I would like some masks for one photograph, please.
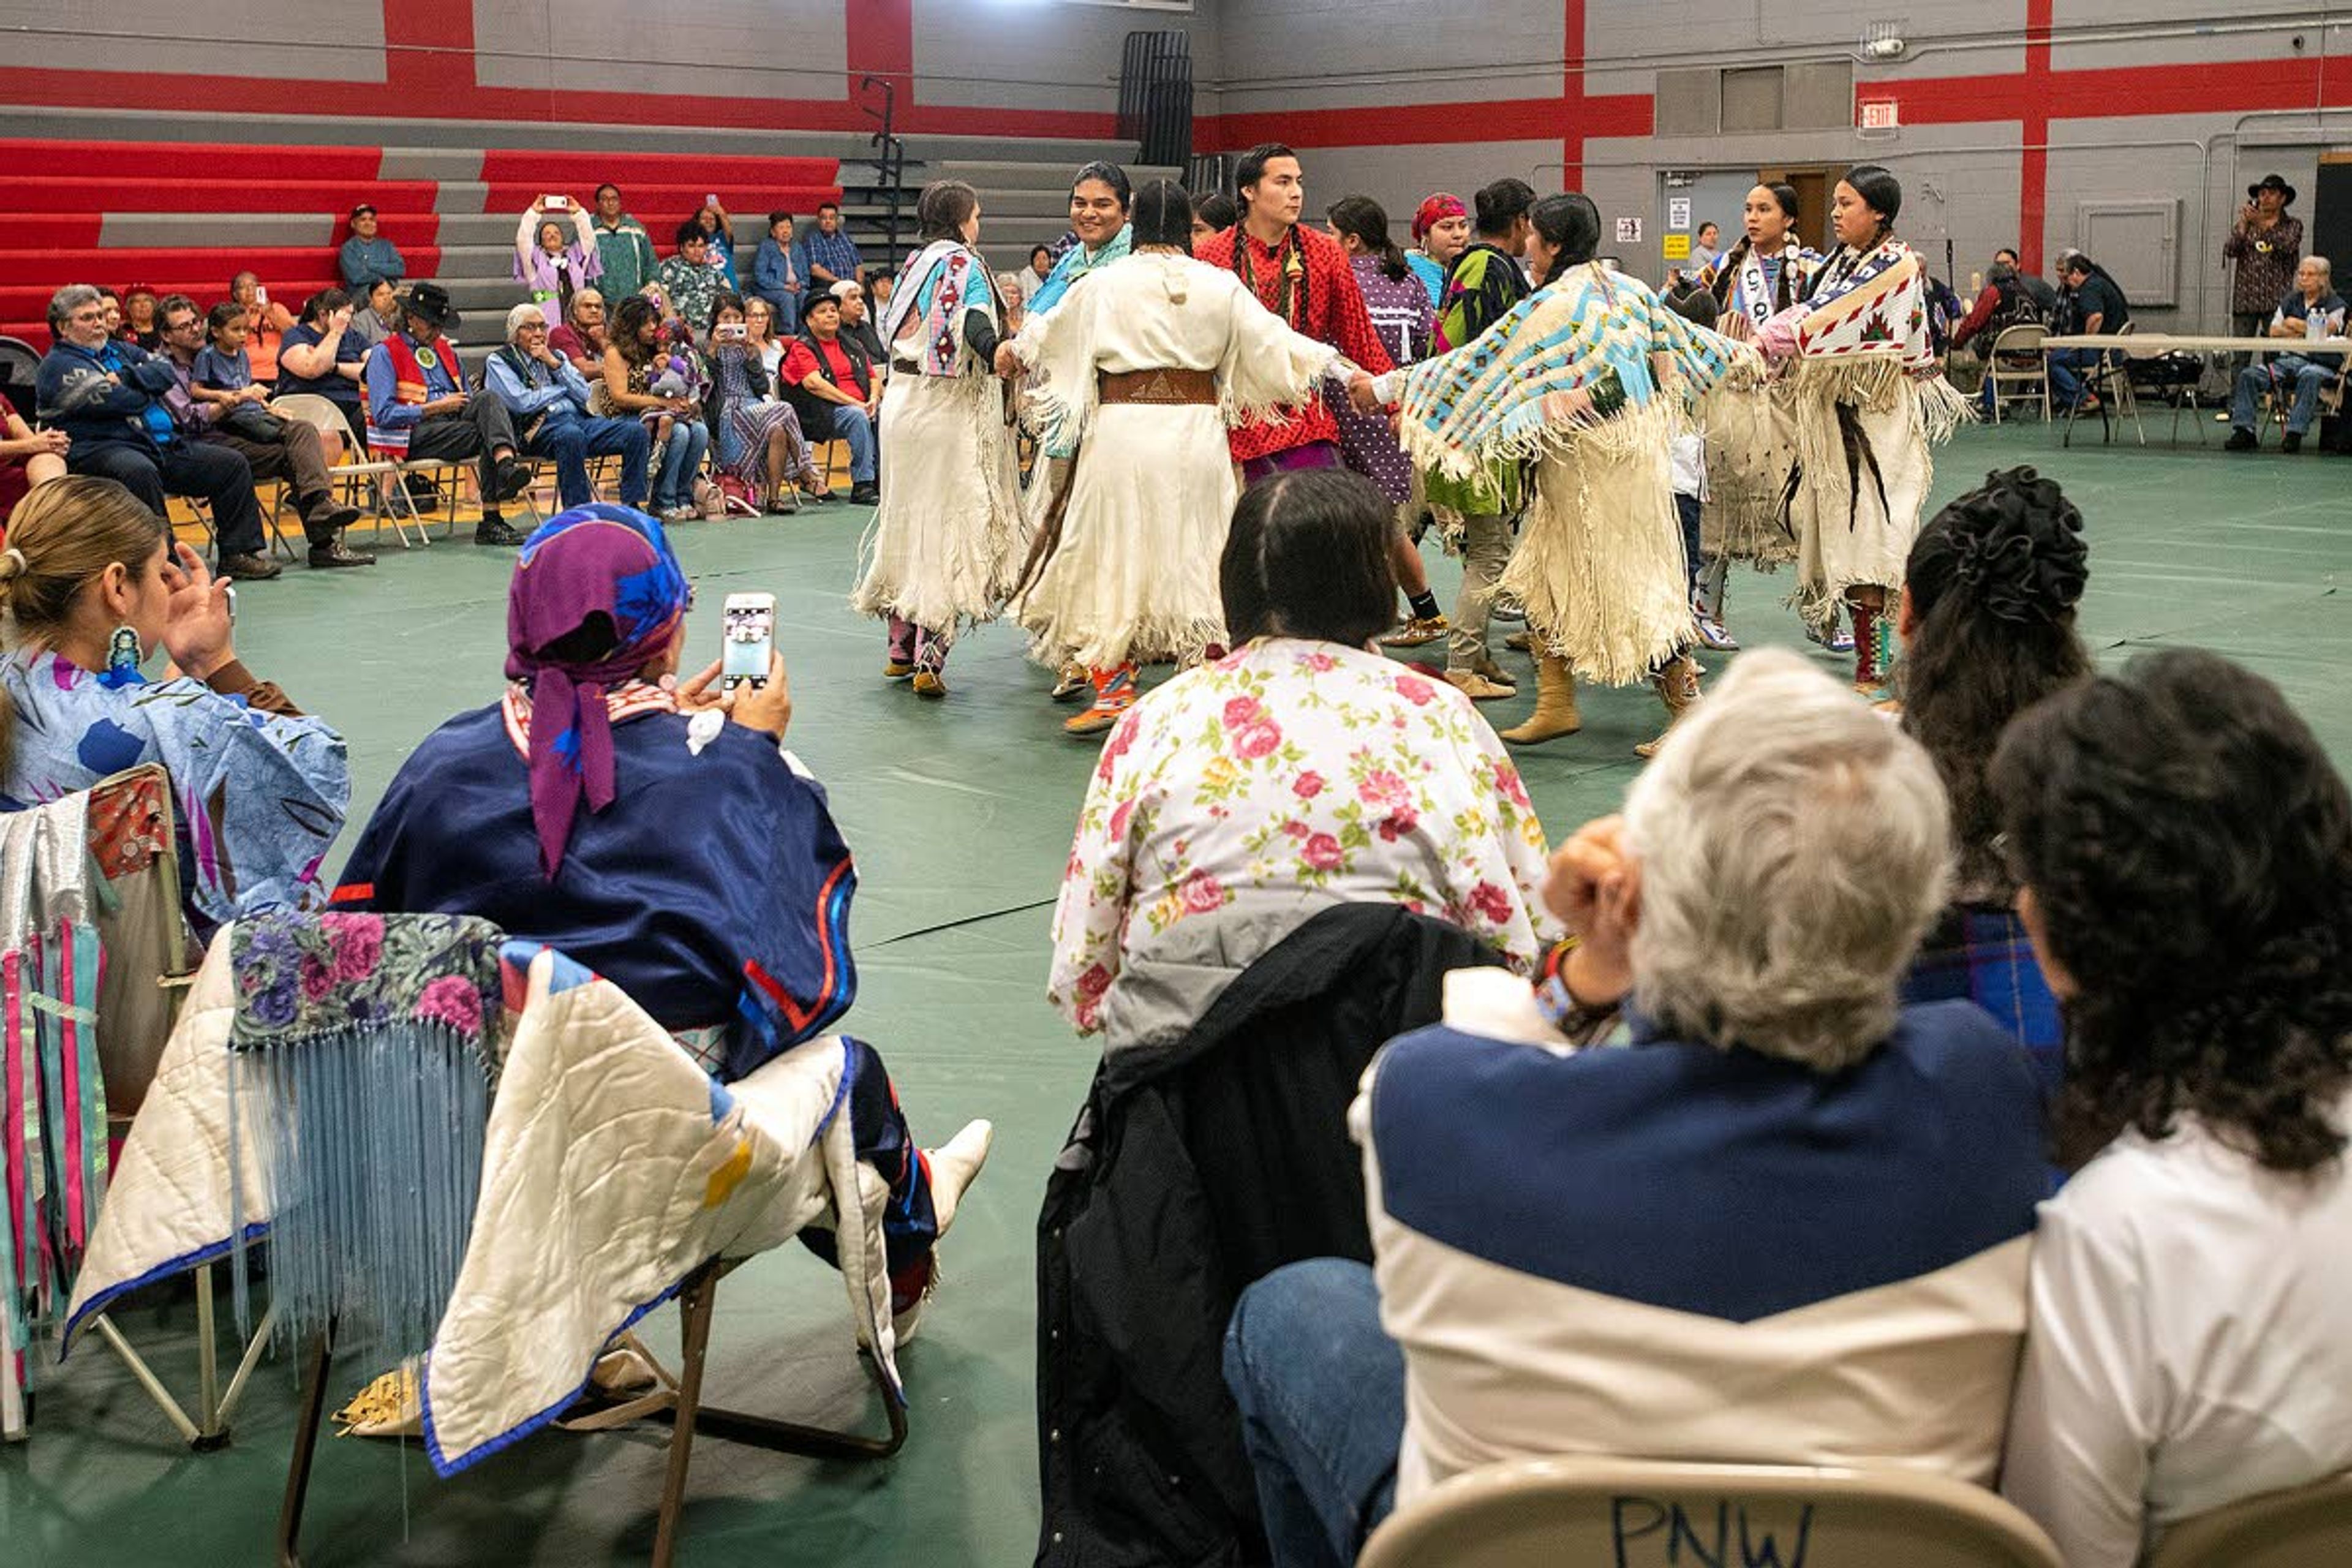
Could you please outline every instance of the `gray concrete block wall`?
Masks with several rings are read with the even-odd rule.
[[[295,65],[305,79],[325,81],[380,81],[383,77],[383,0],[308,0],[295,7],[257,0],[222,0],[198,8],[180,0],[113,0],[99,8],[79,0],[6,0],[0,4],[0,31],[9,32],[6,53],[10,64],[111,70],[129,68],[182,75],[274,76]]]
[[[650,9],[638,0],[473,0],[478,79],[484,85],[589,91],[598,90],[832,100],[841,97],[845,68],[845,0],[695,0]]]
[[[1080,5],[1011,5],[957,0],[914,0],[914,67],[920,101],[926,105],[1108,112],[1118,108],[1117,83],[1126,36],[1134,31],[1181,31],[1188,34],[1196,83],[1214,74],[1217,0],[1201,0],[1191,14]]]

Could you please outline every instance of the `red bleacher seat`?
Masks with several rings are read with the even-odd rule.
[[[9,171],[6,184],[26,176],[76,179],[208,180],[290,176],[307,180],[333,182],[344,186],[375,184],[383,157],[380,147],[310,146],[219,143],[0,139],[0,167]]]
[[[341,217],[358,199],[366,199],[386,213],[433,214],[439,188],[434,181],[354,181],[282,177],[161,178],[146,174],[10,175],[0,181],[0,214],[45,213],[78,210],[206,213],[319,213]]]

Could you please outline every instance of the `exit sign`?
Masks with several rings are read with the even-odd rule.
[[[1899,110],[1896,100],[1863,101],[1859,108],[1859,121],[1861,128],[1867,130],[1892,130],[1899,127]]]

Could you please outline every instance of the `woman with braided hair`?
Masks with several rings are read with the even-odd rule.
[[[1723,406],[1708,446],[1699,605],[1702,642],[1722,651],[1738,647],[1723,626],[1728,565],[1733,561],[1748,561],[1768,570],[1796,558],[1796,539],[1790,519],[1789,480],[1796,459],[1792,398],[1777,384],[1767,395]],[[1800,195],[1791,184],[1759,184],[1747,194],[1743,209],[1743,236],[1726,255],[1700,273],[1700,281],[1717,302],[1720,332],[1746,342],[1772,316],[1804,299],[1822,258],[1797,240]],[[1851,645],[1809,624],[1809,635],[1839,651],[1851,651]]]
[[[2016,880],[1996,848],[2000,815],[1985,777],[1991,757],[2010,721],[2040,700],[2090,678],[2094,666],[2076,629],[2076,608],[2087,580],[2083,518],[2053,481],[2021,468],[1989,474],[1984,484],[1948,504],[1924,526],[1910,552],[1895,621],[1904,650],[1898,672],[1902,725],[1933,758],[1950,803],[1957,873],[1954,900],[1923,943],[1905,989],[1906,1003],[1965,998],[1984,1006],[2028,1048],[2053,1090],[2062,1079],[2064,1044],[2057,1007],[2015,909]]]
[[[1648,287],[1596,261],[1601,217],[1588,196],[1570,193],[1536,203],[1528,258],[1539,270],[1539,288],[1467,345],[1379,379],[1374,395],[1402,403],[1401,437],[1414,459],[1452,478],[1466,478],[1495,460],[1536,460],[1535,496],[1502,586],[1526,605],[1540,683],[1535,713],[1501,738],[1528,744],[1575,732],[1581,726],[1574,692],[1577,677],[1616,686],[1654,680],[1672,714],[1696,698],[1696,668],[1685,651],[1695,631],[1682,536],[1672,497],[1671,452],[1674,437],[1700,399],[1736,373],[1761,374],[1752,352],[1670,310]]]
[[[1989,773],[2021,918],[2066,1017],[2067,1083],[2057,1106],[2061,1156],[2075,1173],[2040,1210],[2031,1264],[2027,1340],[2000,1469],[2001,1489],[2043,1527],[2071,1568],[2130,1568],[2178,1521],[2260,1493],[2298,1487],[2352,1468],[2352,796],[2320,742],[2272,683],[2209,652],[2178,647],[2135,659],[2118,674],[2078,681],[2021,716],[2005,735]]]
[[[1941,377],[1931,343],[1923,265],[1894,230],[1903,203],[1901,184],[1882,166],[1860,163],[1835,186],[1832,217],[1839,247],[1816,274],[1803,300],[1772,314],[1757,331],[1759,345],[1780,370],[1793,405],[1797,460],[1790,489],[1797,537],[1800,610],[1816,626],[1831,619],[1842,599],[1854,616],[1856,689],[1883,698],[1895,634],[1884,615],[1887,594],[1898,585],[1934,473],[1930,450],[1968,416],[1968,404]]]
[[[1046,454],[1069,459],[1012,610],[1032,635],[1034,657],[1052,668],[1074,661],[1088,672],[1095,700],[1065,725],[1073,736],[1093,736],[1111,728],[1137,700],[1137,663],[1156,655],[1191,663],[1228,639],[1217,570],[1239,490],[1227,441],[1228,429],[1276,407],[1300,405],[1330,375],[1339,390],[1370,381],[1328,344],[1287,328],[1226,272],[1190,257],[1191,198],[1180,185],[1154,180],[1135,195],[1133,254],[1081,278],[1054,311],[1033,319],[1006,348],[999,368],[1032,372],[1030,408]]]
[[[861,551],[865,566],[851,605],[888,622],[885,678],[908,680],[919,698],[944,698],[943,668],[959,628],[994,618],[1013,588],[1027,545],[1015,464],[1008,392],[994,376],[995,357],[1006,324],[992,277],[977,249],[981,214],[978,195],[964,182],[940,181],[925,187],[916,208],[922,247],[905,268],[879,324],[891,363],[880,418],[881,499]]]

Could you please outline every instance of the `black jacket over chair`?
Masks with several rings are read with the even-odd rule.
[[[1318,1257],[1371,1258],[1360,1153],[1348,1135],[1345,1115],[1369,1062],[1387,1039],[1440,1018],[1442,977],[1449,969],[1501,963],[1501,956],[1459,928],[1386,904],[1342,903],[1315,914],[1239,969],[1193,1022],[1149,1047],[1122,1047],[1116,1035],[1049,1182],[1039,1226],[1038,1377],[1043,1510],[1040,1568],[1236,1568],[1266,1561],[1253,1480],[1222,1369],[1222,1337],[1241,1289],[1280,1265]]]

